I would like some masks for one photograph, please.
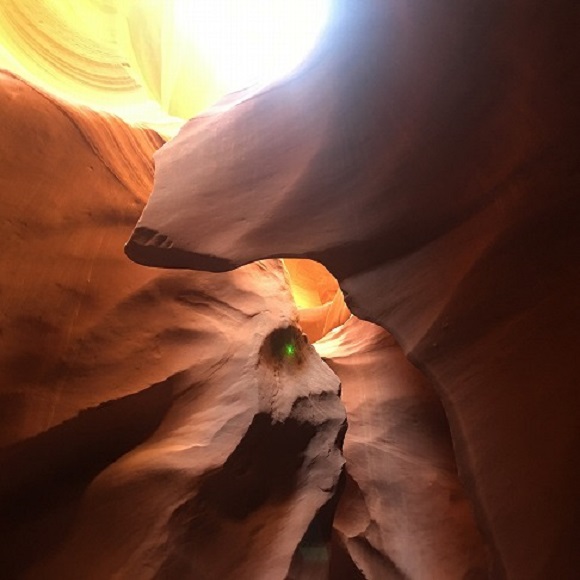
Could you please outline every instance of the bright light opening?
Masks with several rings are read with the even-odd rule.
[[[181,36],[189,40],[210,68],[225,92],[233,92],[255,85],[268,84],[293,72],[307,57],[314,47],[329,19],[332,0],[175,0],[176,28]]]
[[[335,328],[339,327],[352,315],[345,302],[344,296],[336,279],[323,265],[317,262],[305,259],[284,259],[285,268],[293,298],[297,308],[300,327],[311,343],[315,343]],[[292,356],[291,352],[286,349],[286,355]]]

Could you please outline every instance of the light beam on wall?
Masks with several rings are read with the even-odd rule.
[[[174,14],[176,21],[176,31],[192,45],[212,69],[216,79],[225,92],[233,92],[257,84],[267,84],[291,73],[304,61],[315,46],[329,18],[332,0],[176,0]]]

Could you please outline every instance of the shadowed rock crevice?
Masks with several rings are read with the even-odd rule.
[[[171,380],[153,386],[136,394],[112,401],[82,412],[77,416],[34,437],[0,450],[0,560],[2,564],[2,573],[5,578],[14,578],[46,553],[54,549],[65,537],[83,493],[92,480],[108,466],[146,440],[159,425],[172,402],[173,392]],[[50,526],[51,534],[45,534]]]
[[[343,545],[337,533],[333,531],[331,539],[331,549],[329,568],[329,578],[332,580],[367,580],[364,575],[354,562],[348,552]]]
[[[343,401],[348,414],[349,428],[345,438],[346,485],[338,506],[334,527],[341,544],[355,564],[370,578],[417,578],[427,569],[432,579],[462,578],[476,569],[485,575],[487,562],[484,543],[473,517],[471,505],[458,474],[452,439],[445,411],[430,381],[409,362],[392,336],[383,329],[353,316],[343,325],[318,342],[316,348],[341,380]]]
[[[236,578],[236,570],[246,557],[244,546],[251,541],[252,532],[261,529],[275,513],[281,519],[279,533],[284,534],[283,521],[290,502],[298,500],[295,494],[300,492],[300,480],[304,475],[303,470],[307,468],[307,449],[321,426],[299,421],[291,417],[282,422],[275,422],[268,414],[258,413],[243,438],[223,467],[202,478],[197,495],[177,509],[169,522],[170,535],[167,544],[171,549],[156,578],[167,579],[194,577],[202,579]],[[329,533],[335,502],[334,498],[319,510],[316,521],[324,527],[324,534]],[[248,535],[234,541],[232,534]],[[228,555],[219,555],[224,549]]]
[[[127,242],[124,249],[126,256],[136,263],[162,268],[181,269],[191,269],[191,264],[195,263],[198,270],[203,270],[213,272],[224,272],[234,269],[238,264],[212,256],[195,253],[172,247],[172,242],[167,242],[167,237],[152,229],[144,227],[137,227],[134,232],[136,236]]]
[[[271,502],[275,503],[286,499],[295,489],[298,471],[304,460],[304,451],[317,430],[315,424],[303,423],[291,418],[282,423],[274,423],[271,417],[265,414],[257,414],[248,431],[234,452],[219,471],[204,478],[195,501],[196,506],[212,510],[229,519],[243,519],[266,503]]]
[[[331,565],[333,547],[332,540],[334,516],[345,485],[345,472],[343,468],[335,488],[327,491],[334,491],[332,497],[319,509],[299,544],[294,554],[287,580],[320,580],[327,578],[334,580]],[[342,450],[347,429],[347,425],[345,421],[336,438],[335,446]]]
[[[344,470],[341,475],[333,496],[316,514],[296,550],[293,557],[287,580],[322,580],[327,578],[334,580],[332,569],[332,555],[333,551],[332,536],[334,515],[344,487]]]

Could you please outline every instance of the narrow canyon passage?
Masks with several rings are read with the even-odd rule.
[[[353,6],[339,1],[339,15],[309,69],[227,110],[211,112],[186,124],[177,137],[157,153],[154,190],[125,248],[128,256],[142,265],[225,271],[266,258],[308,258],[323,264],[338,279],[352,314],[388,329],[409,359],[434,388],[449,423],[457,466],[487,548],[491,579],[575,579],[580,568],[579,535],[580,436],[577,344],[580,306],[580,206],[578,192],[580,116],[577,74],[577,6],[572,0],[559,0],[554,8],[539,1],[519,0],[508,9],[500,2],[396,2],[372,0]],[[210,163],[219,158],[219,172]]]
[[[349,311],[337,281],[322,265],[306,260],[285,260],[301,326],[310,336],[316,350],[341,380],[341,398],[346,408],[348,424],[344,446],[346,486],[341,495],[334,524],[335,540],[351,559],[367,578],[417,578],[428,577],[434,579],[488,577],[486,549],[458,474],[449,427],[442,404],[429,381],[409,362],[393,337],[384,329],[372,323],[360,320]]]
[[[5,0],[0,3],[0,495],[0,577],[4,580],[577,580],[580,567],[580,360],[577,355],[580,338],[580,107],[578,9],[576,0],[472,0],[278,0],[284,18],[260,21],[253,9],[274,13],[275,0],[214,0]],[[263,78],[257,64],[269,64],[297,38],[312,52],[286,59],[284,71]],[[298,6],[302,12],[288,37],[286,27]],[[263,44],[248,60],[252,37]]]
[[[469,518],[454,513],[463,510],[441,410],[428,411],[430,396],[422,391],[399,350],[384,330],[351,317],[336,280],[320,264],[296,260],[259,262],[225,274],[147,269],[128,262],[121,251],[151,186],[151,153],[160,143],[151,132],[137,132],[114,119],[64,106],[10,75],[3,76],[1,97],[12,113],[2,140],[6,230],[12,244],[2,257],[3,341],[2,357],[1,542],[0,558],[6,578],[108,578],[112,576],[174,578],[277,578],[340,577],[345,570],[363,570],[367,577],[416,575],[412,565],[433,571],[440,566],[430,551],[442,548],[414,537],[411,554],[400,549],[400,529],[424,524],[405,503],[411,502],[430,522],[456,520],[440,538],[461,533],[470,550],[452,546],[440,574],[476,566],[478,555]],[[367,382],[387,360],[376,347],[399,353],[383,390]],[[376,500],[386,496],[384,486],[411,491],[398,507]],[[356,396],[358,392],[379,414],[392,405],[389,422],[380,426]],[[429,483],[454,493],[454,499],[428,506],[435,496]],[[424,431],[411,452],[397,446],[412,440],[407,430]],[[343,440],[347,479],[338,506]],[[406,474],[397,465],[402,452],[418,467]],[[342,380],[342,404],[338,398],[339,380],[318,357],[322,356]],[[32,204],[20,191],[35,192],[40,203]],[[344,440],[345,404],[350,416],[350,430]],[[357,358],[375,357],[370,372]],[[309,336],[306,342],[299,331],[275,331],[298,326]],[[361,460],[357,445],[374,451]]]
[[[5,233],[11,243],[0,259],[2,304],[0,494],[0,558],[3,578],[73,579],[86,578],[285,578],[295,554],[317,512],[334,499],[343,465],[341,450],[346,421],[337,379],[297,329],[297,315],[285,268],[279,259],[253,264],[227,275],[153,270],[134,265],[123,255],[123,247],[151,186],[153,152],[162,142],[153,132],[132,129],[116,119],[68,106],[6,73],[0,84],[0,100],[12,112],[1,138]]]

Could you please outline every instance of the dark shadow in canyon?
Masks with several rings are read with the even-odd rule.
[[[81,412],[77,416],[33,437],[0,450],[0,558],[3,579],[18,579],[25,570],[51,553],[64,541],[86,488],[100,472],[148,438],[157,428],[172,403],[173,395],[172,381],[168,380],[154,385],[135,394],[111,401]]]

